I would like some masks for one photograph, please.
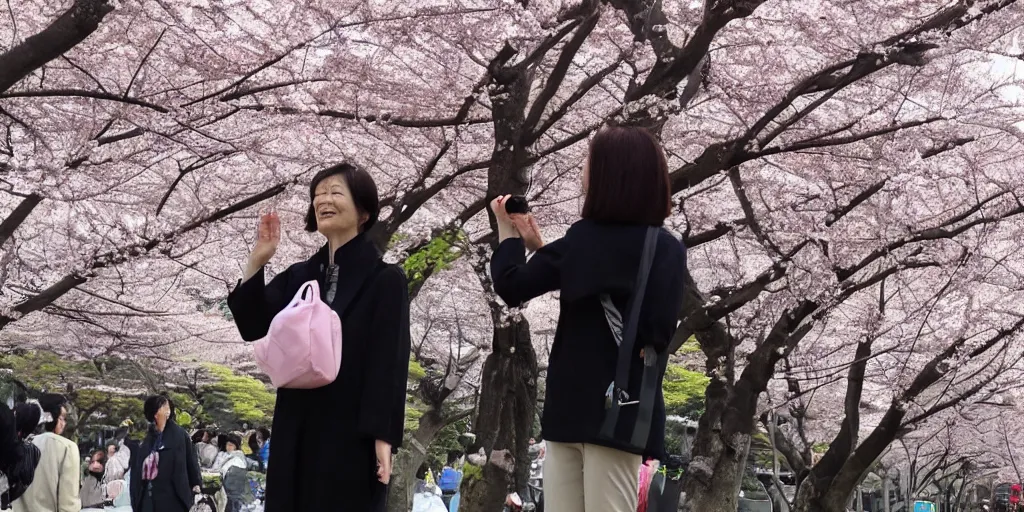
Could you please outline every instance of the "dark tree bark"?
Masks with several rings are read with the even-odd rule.
[[[36,194],[30,194],[25,196],[15,209],[0,223],[0,249],[2,247],[15,231],[28,217],[31,213],[41,202],[43,198]]]
[[[472,409],[447,415],[440,409],[432,407],[420,418],[417,430],[406,439],[406,444],[394,458],[392,478],[389,487],[388,512],[407,512],[411,509],[417,469],[426,461],[429,447],[443,428],[472,414]]]
[[[485,456],[480,478],[468,478],[463,482],[460,509],[469,512],[489,512],[500,510],[508,493],[514,491],[522,493],[527,488],[529,468],[528,444],[537,403],[537,382],[539,370],[527,320],[518,312],[510,310],[492,294],[489,304],[493,326],[492,349],[484,364],[477,416],[473,426],[477,439],[475,448],[483,449]],[[559,19],[565,26],[540,44],[532,53],[516,63],[510,64],[519,51],[508,43],[488,65],[489,82],[487,90],[492,102],[495,143],[488,170],[487,201],[501,194],[525,194],[530,186],[530,167],[538,157],[526,150],[550,124],[544,122],[543,113],[562,83],[573,57],[596,25],[599,15],[598,2],[590,1],[564,13]],[[534,80],[534,65],[563,40],[559,57],[536,99],[531,104],[530,93]],[[498,245],[494,237],[488,244],[477,245],[474,266],[484,290],[493,290],[488,267],[489,255]],[[489,212],[492,230],[498,231],[493,214]],[[580,138],[568,138],[566,143],[573,143]]]
[[[69,9],[46,28],[0,56],[0,93],[4,92],[37,69],[62,55],[84,40],[96,30],[106,15],[114,9],[107,0],[76,0]]]
[[[477,438],[475,447],[483,448],[486,458],[480,478],[467,478],[463,483],[460,507],[468,512],[485,512],[500,509],[508,492],[526,483],[526,466],[517,462],[528,460],[528,441],[537,400],[538,366],[530,335],[528,322],[519,314],[511,312],[493,296],[489,302],[493,325],[492,350],[484,362],[477,415],[473,427]],[[495,144],[488,173],[488,199],[501,194],[524,194],[529,184],[525,148],[517,142],[522,135],[532,80],[531,72],[523,65],[508,66],[508,62],[518,53],[512,46],[506,46],[489,66],[493,85],[488,89],[492,99],[495,122]],[[492,289],[488,270],[489,252],[496,248],[497,240],[490,244],[477,247],[478,253],[474,267],[485,290]],[[513,468],[506,464],[508,456],[512,458]],[[491,213],[492,229],[497,227]]]

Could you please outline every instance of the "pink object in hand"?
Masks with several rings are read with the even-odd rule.
[[[273,318],[267,336],[255,343],[255,355],[260,368],[269,376],[274,386],[280,388],[311,389],[321,387],[331,383],[337,378],[342,358],[342,337],[340,320],[336,312],[320,299],[319,284],[314,280],[302,285],[292,301]]]

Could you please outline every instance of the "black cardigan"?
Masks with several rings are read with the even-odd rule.
[[[178,503],[164,501],[155,504],[155,511],[170,511],[189,510],[193,504],[192,488],[201,485],[202,481],[196,452],[186,431],[176,424],[172,419],[165,426],[162,439],[164,448],[159,451],[158,476],[153,483],[155,499],[175,497]],[[133,510],[140,510],[144,489],[142,479],[142,469],[145,459],[150,455],[155,438],[155,432],[152,427],[140,447],[137,455],[133,454],[130,470],[130,484],[129,489]]]
[[[610,382],[614,380],[618,349],[606,320],[599,296],[607,292],[624,317],[628,317],[627,303],[637,275],[646,229],[644,225],[615,225],[583,220],[574,224],[563,238],[543,246],[527,263],[523,242],[519,238],[507,239],[498,246],[491,263],[491,273],[496,293],[509,305],[515,307],[546,292],[560,290],[560,314],[548,366],[545,405],[542,417],[543,436],[546,440],[568,443],[592,443],[630,451],[627,443],[601,442],[597,437],[604,415],[604,394]],[[675,331],[682,302],[686,259],[683,244],[665,230],[661,230],[638,326],[635,362],[631,370],[630,395],[637,393],[642,372],[641,347],[650,345],[661,351],[667,348]],[[659,383],[650,437],[643,455],[661,458],[664,454],[665,408]],[[622,410],[619,426],[631,424],[635,418],[635,407]]]

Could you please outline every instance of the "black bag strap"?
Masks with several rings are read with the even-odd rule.
[[[667,350],[657,356],[653,346],[646,346],[645,351],[645,362],[642,377],[638,417],[633,429],[631,445],[640,448],[646,447],[651,428],[656,394],[658,389],[659,377],[666,370],[669,355]]]
[[[631,444],[638,448],[644,448],[649,434],[653,404],[653,394],[649,388],[653,387],[656,393],[657,377],[656,371],[647,371],[657,364],[658,358],[652,347],[646,347],[645,352],[643,383],[639,402],[627,402],[630,398],[627,391],[631,367],[635,353],[636,334],[638,330],[639,318],[656,249],[659,229],[652,226],[647,228],[644,245],[635,285],[629,300],[629,316],[624,325],[618,355],[615,380],[610,386],[606,394],[606,412],[600,435],[608,440],[613,438],[621,406],[626,405],[640,405],[638,421],[633,430]],[[644,404],[644,399],[650,394],[649,404]],[[616,329],[610,321],[610,327],[614,333]],[[642,417],[647,412],[646,420]],[[645,423],[647,428],[642,428]]]

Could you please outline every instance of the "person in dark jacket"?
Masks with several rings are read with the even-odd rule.
[[[545,503],[548,509],[563,512],[618,512],[637,509],[638,475],[642,455],[663,457],[665,412],[661,384],[665,368],[659,368],[657,392],[646,450],[632,449],[627,433],[606,441],[598,435],[604,418],[606,389],[615,378],[619,350],[599,297],[607,294],[623,317],[627,317],[648,226],[662,226],[671,211],[669,177],[664,153],[656,139],[642,127],[604,127],[593,138],[583,176],[585,197],[581,220],[572,225],[564,237],[545,246],[534,218],[528,214],[509,215],[504,208],[509,196],[498,197],[490,204],[497,219],[500,243],[492,258],[491,271],[495,292],[512,308],[545,293],[560,289],[560,314],[549,361],[542,429],[547,445],[544,472]],[[643,347],[653,347],[659,354],[666,350],[675,331],[682,302],[685,267],[685,248],[671,233],[659,229],[655,254],[640,312],[635,353],[631,371],[630,396],[637,396],[643,367]],[[619,422],[636,418],[636,408],[623,407]],[[527,262],[525,250],[537,251]]]
[[[33,481],[36,468],[41,456],[40,449],[27,440],[39,424],[42,412],[38,404],[22,403],[16,405],[13,411],[0,402],[0,471],[7,479],[7,490],[0,490],[0,509],[8,509],[11,503],[21,497]]]
[[[318,389],[278,389],[273,424],[274,447],[267,461],[265,512],[332,511],[383,511],[391,469],[391,457],[403,438],[406,385],[410,352],[408,283],[400,267],[386,264],[367,233],[377,221],[379,208],[378,189],[367,171],[346,163],[321,170],[310,182],[310,204],[306,218],[306,229],[324,235],[327,243],[309,259],[292,265],[265,284],[264,268],[276,251],[280,238],[280,220],[272,212],[261,217],[257,242],[250,255],[242,281],[228,296],[228,304],[243,339],[253,341],[266,336],[272,319],[291,301],[304,282],[319,281],[322,300],[338,313],[342,324],[343,358],[336,381]]]
[[[138,455],[134,456],[130,472],[130,495],[133,512],[187,512],[194,503],[194,495],[199,493],[202,481],[196,453],[187,432],[175,423],[173,404],[167,396],[157,395],[147,399],[144,405],[144,415],[151,425],[145,440],[141,444]]]

